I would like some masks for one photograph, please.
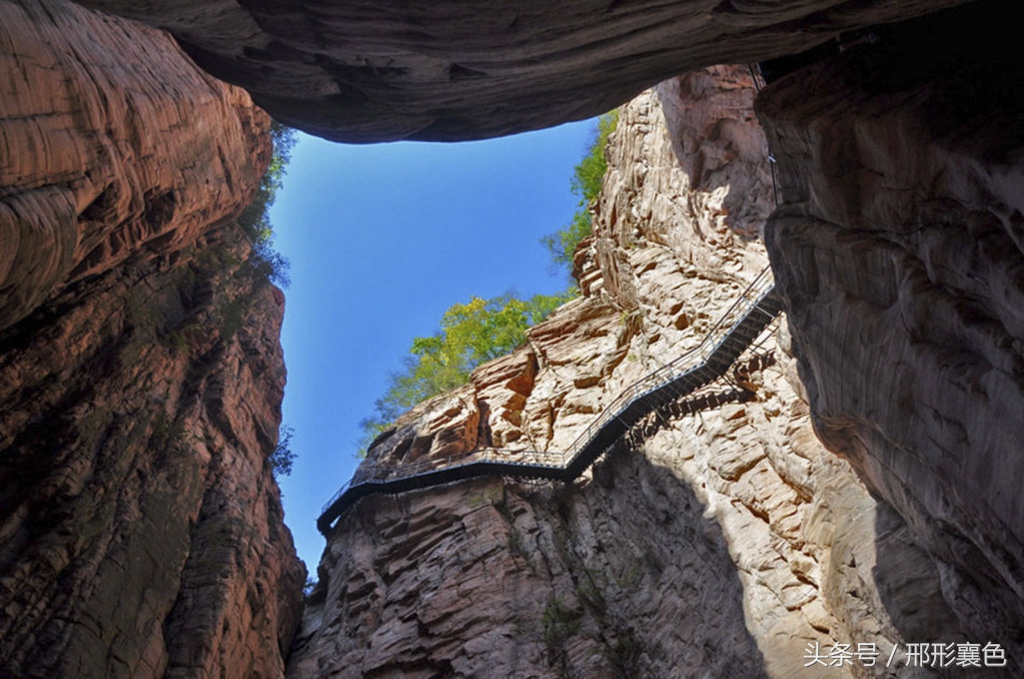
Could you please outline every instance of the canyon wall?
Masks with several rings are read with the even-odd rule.
[[[194,240],[201,231],[238,213],[252,199],[260,176],[270,159],[269,120],[242,90],[229,87],[196,69],[168,35],[128,21],[103,16],[64,2],[2,2],[3,24],[0,30],[0,118],[0,238],[4,244],[0,259],[0,328],[9,327],[62,286],[102,272],[118,264],[180,249]]]
[[[266,2],[224,0],[137,2],[126,0],[83,0],[82,5],[149,23],[173,33],[199,65],[220,78],[246,88],[260,105],[284,123],[332,140],[362,142],[408,139],[449,141],[505,135],[598,115],[662,80],[690,70],[721,63],[744,63],[802,51],[829,40],[842,31],[908,18],[959,4],[964,0],[805,0],[799,4],[782,0],[689,0],[676,2],[596,0],[554,3],[543,0],[449,0],[415,4],[401,0]]]
[[[55,0],[0,4],[0,402],[0,677],[279,676],[299,612],[304,573],[292,547],[268,457],[276,445],[285,374],[278,337],[284,296],[271,286],[256,286],[244,263],[249,246],[231,219],[251,201],[270,158],[269,119],[243,91],[218,82],[195,67],[170,37],[153,29]]]
[[[786,202],[768,224],[767,241],[778,282],[786,300],[801,377],[809,393],[816,431],[826,446],[851,461],[867,484],[897,509],[942,569],[942,595],[974,637],[1000,641],[1019,664],[1024,656],[1024,504],[1020,490],[1024,476],[1020,453],[1024,432],[1024,103],[1019,87],[1022,71],[1004,8],[989,5],[871,34],[869,42],[777,80],[759,98],[759,114],[769,130]]]
[[[965,641],[965,632],[940,595],[941,573],[893,508],[872,498],[851,467],[818,444],[784,324],[726,380],[652,415],[571,486],[488,478],[362,501],[332,529],[288,668],[288,677],[637,676],[817,677],[822,667],[805,667],[809,643],[827,652],[836,644],[872,644],[882,658],[874,669],[857,662],[830,668],[830,676],[916,676],[899,654],[891,669],[881,667],[894,645],[925,640]],[[772,207],[765,140],[752,114],[753,89],[746,68],[720,67],[670,80],[649,92],[623,107],[609,149],[609,169],[595,211],[595,235],[577,252],[576,267],[583,294],[530,331],[526,347],[476,369],[468,386],[418,405],[370,449],[368,464],[399,464],[416,459],[457,457],[479,446],[562,451],[626,385],[694,347],[767,261],[757,236]]]
[[[1018,450],[1022,435],[1022,105],[1012,20],[997,3],[979,2],[952,16],[848,35],[804,69],[776,61],[758,106],[777,164],[783,202],[772,218],[765,143],[750,111],[753,94],[742,69],[719,67],[670,80],[624,107],[604,193],[595,207],[595,234],[574,261],[583,295],[530,333],[529,345],[476,371],[469,386],[416,407],[370,455],[377,462],[458,456],[480,445],[561,451],[623,387],[694,345],[770,257],[788,311],[778,333],[725,382],[651,416],[572,487],[491,479],[361,502],[331,534],[287,674],[318,675],[818,676],[805,666],[808,644],[873,644],[882,655],[903,642],[1000,642],[1017,674],[1024,655],[1024,545]],[[485,13],[439,2],[422,8],[325,4],[89,2],[173,30],[186,51],[164,33],[58,0],[0,2],[0,676],[281,676],[298,617],[303,572],[290,543],[272,470],[285,374],[277,338],[284,298],[245,269],[248,246],[232,221],[251,198],[270,157],[269,120],[244,92],[197,70],[185,51],[213,72],[243,84],[281,117],[325,137],[365,141],[387,138],[451,139],[510,133],[599,112],[667,75],[710,62],[769,58],[823,43],[842,30],[927,13],[958,2],[600,4],[565,8],[530,3]],[[833,676],[915,675],[898,660],[896,668],[836,667]]]

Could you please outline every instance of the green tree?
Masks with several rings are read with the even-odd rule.
[[[527,329],[547,317],[553,310],[573,296],[570,291],[559,295],[537,295],[527,300],[508,294],[488,300],[474,297],[466,304],[455,304],[442,315],[439,331],[432,336],[414,338],[409,356],[404,359],[404,371],[389,376],[389,386],[385,394],[375,401],[375,413],[361,422],[363,433],[360,449],[364,455],[370,443],[400,415],[421,401],[467,383],[472,370],[482,363],[507,354],[525,342]]]
[[[618,110],[613,110],[599,118],[593,139],[583,159],[575,168],[571,183],[571,191],[580,198],[577,209],[570,221],[563,229],[542,237],[541,242],[548,250],[552,259],[552,265],[555,270],[563,269],[571,277],[573,256],[578,245],[582,240],[592,234],[592,220],[589,208],[600,192],[607,169],[606,147],[609,137],[616,127],[618,120]]]
[[[252,251],[246,267],[256,275],[257,280],[274,282],[282,287],[287,287],[290,282],[288,274],[289,262],[273,248],[273,231],[269,216],[269,210],[275,201],[277,192],[283,185],[283,180],[290,157],[291,150],[296,142],[295,131],[276,121],[272,121],[270,130],[273,143],[273,154],[270,165],[261,179],[258,191],[252,202],[242,212],[238,218],[237,222],[252,244]]]
[[[290,475],[296,454],[290,448],[292,436],[294,432],[293,428],[289,426],[282,426],[279,430],[279,439],[277,444],[267,459],[267,463],[270,467],[275,477],[285,476]]]

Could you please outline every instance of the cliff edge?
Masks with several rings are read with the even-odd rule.
[[[225,85],[196,69],[170,37],[153,29],[56,0],[0,4],[0,343],[0,676],[35,677],[224,676],[280,676],[299,612],[304,570],[294,553],[268,458],[276,443],[285,375],[278,336],[284,306],[280,291],[239,274],[249,246],[231,220],[250,202],[270,158],[269,119],[242,90]]]

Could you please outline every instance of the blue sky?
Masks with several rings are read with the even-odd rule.
[[[596,123],[592,120],[500,139],[452,144],[404,143],[363,146],[341,145],[300,134],[281,190],[271,212],[277,247],[292,263],[282,340],[288,372],[283,421],[294,429],[291,450],[297,455],[291,476],[280,478],[287,520],[300,555],[313,575],[325,544],[314,525],[321,507],[354,472],[360,420],[372,413],[373,403],[386,389],[388,373],[399,370],[414,337],[433,334],[444,311],[455,302],[466,303],[471,296],[492,297],[513,290],[525,296],[561,291],[567,283],[564,275],[549,273],[549,255],[538,239],[566,225],[579,201],[570,191],[571,174],[592,140]]]

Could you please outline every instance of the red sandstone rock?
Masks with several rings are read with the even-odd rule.
[[[230,263],[246,255],[241,234],[227,224],[252,197],[269,158],[268,119],[243,92],[199,72],[169,37],[155,30],[58,1],[0,3],[0,356],[0,677],[279,677],[298,617],[304,573],[283,523],[279,492],[266,459],[277,439],[285,373],[278,338],[283,305],[280,291],[253,286],[234,276]]]
[[[830,449],[850,459],[870,488],[893,505],[913,529],[916,539],[943,566],[943,595],[970,637],[999,640],[1016,663],[1023,663],[1024,577],[1024,465],[1020,464],[1024,427],[1024,176],[1024,102],[1018,88],[1005,85],[1022,79],[1019,57],[1012,48],[1012,25],[982,4],[978,10],[880,32],[876,42],[780,79],[759,98],[759,113],[770,130],[787,202],[767,226],[767,240],[780,287],[786,297],[796,354],[819,436]]]
[[[744,376],[754,394],[739,399],[727,384],[705,392],[706,408],[680,416],[652,416],[571,487],[532,485],[492,479],[364,500],[338,522],[318,569],[321,584],[304,616],[288,677],[359,676],[820,677],[818,669],[804,667],[807,644],[875,643],[886,655],[894,644],[920,638],[963,639],[962,629],[942,599],[936,563],[915,546],[898,514],[872,499],[849,465],[822,449],[812,430],[784,333],[775,348],[779,363]],[[735,101],[753,101],[744,69],[716,69],[658,87],[663,105],[649,92],[624,107],[609,149],[609,172],[595,210],[595,236],[577,252],[577,269],[592,277],[585,294],[530,331],[526,347],[475,370],[470,386],[420,406],[401,421],[407,431],[435,427],[442,402],[465,404],[452,420],[457,430],[475,405],[497,444],[561,451],[623,387],[695,345],[767,259],[763,247],[731,230],[757,231],[756,215],[767,216],[770,195],[757,127]],[[703,118],[672,118],[671,131],[695,131],[683,143],[662,124],[662,111],[701,110]],[[746,187],[749,201],[733,213],[727,206],[730,184]],[[731,159],[708,173],[693,170],[715,156]],[[849,666],[831,670],[835,677],[864,676]],[[387,460],[395,448],[372,448],[371,457]]]
[[[282,520],[279,492],[266,459],[276,441],[285,374],[277,335],[283,309],[268,287],[251,296],[218,258],[218,253],[238,252],[237,234],[229,241],[215,241],[183,256],[160,256],[145,264],[118,268],[73,286],[0,337],[0,485],[5,488],[0,523],[0,675],[34,677],[215,676],[279,676],[298,614],[304,574]],[[242,310],[238,328],[231,319],[234,306]]]
[[[0,163],[0,328],[8,327],[64,285],[105,271],[125,260],[139,261],[189,245],[203,230],[238,213],[250,201],[270,155],[268,117],[253,106],[247,94],[198,71],[169,35],[132,22],[95,13],[60,0],[0,2]]]

